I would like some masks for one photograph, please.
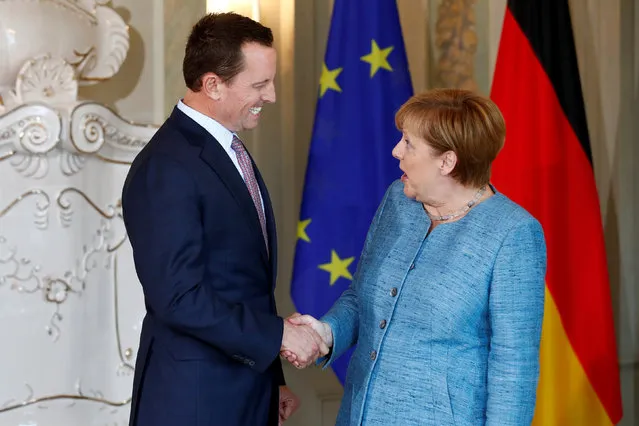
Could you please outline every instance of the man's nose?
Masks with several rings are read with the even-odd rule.
[[[275,103],[276,101],[276,94],[275,90],[274,83],[272,83],[268,85],[268,86],[263,97],[263,101],[267,103]]]

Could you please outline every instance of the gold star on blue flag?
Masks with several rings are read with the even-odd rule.
[[[402,136],[395,127],[394,116],[399,107],[413,94],[397,8],[395,0],[335,0],[326,52],[317,89],[318,98],[299,221],[291,291],[291,296],[298,311],[319,318],[325,314],[348,286],[357,279],[356,268],[370,222],[388,186],[401,175],[397,161],[391,155],[392,148]],[[343,355],[332,364],[335,373],[343,383],[352,350]]]

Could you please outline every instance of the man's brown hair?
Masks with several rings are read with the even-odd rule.
[[[187,42],[183,64],[183,73],[186,86],[193,91],[198,92],[202,86],[202,76],[209,72],[216,74],[225,82],[231,81],[244,67],[244,59],[242,51],[242,46],[247,43],[257,43],[267,47],[272,47],[273,41],[272,30],[249,18],[235,13],[212,13],[204,16],[193,27]]]

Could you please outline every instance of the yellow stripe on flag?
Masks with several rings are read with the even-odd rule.
[[[540,356],[540,377],[537,392],[537,401],[535,415],[533,422],[533,426],[564,426],[568,425],[591,426],[613,425],[605,410],[593,389],[566,335],[557,307],[551,294],[546,286],[545,297],[545,310],[543,323]]]

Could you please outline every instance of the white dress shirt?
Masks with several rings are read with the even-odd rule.
[[[246,179],[245,178],[240,167],[236,152],[231,147],[233,140],[233,138],[236,134],[227,129],[214,119],[201,113],[183,103],[180,99],[176,107],[203,128],[217,140],[232,161],[243,180]],[[264,209],[263,198],[260,190],[260,199],[263,211]]]

